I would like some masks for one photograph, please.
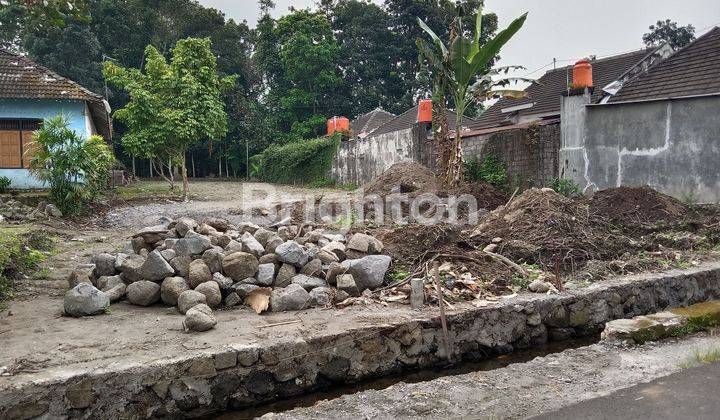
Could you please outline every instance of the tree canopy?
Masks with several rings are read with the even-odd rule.
[[[674,49],[678,49],[683,47],[691,42],[695,39],[695,29],[693,25],[688,25],[680,27],[676,23],[667,18],[665,21],[660,20],[655,24],[649,26],[649,32],[643,35],[643,41],[645,45],[649,47],[667,43]]]

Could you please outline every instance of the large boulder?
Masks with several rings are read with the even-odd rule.
[[[189,274],[189,269],[190,263],[194,260],[188,256],[175,256],[170,262],[170,264],[175,271],[178,277],[183,277],[187,278]]]
[[[338,241],[332,241],[320,249],[323,251],[334,254],[340,262],[346,258],[346,246],[342,243]]]
[[[143,279],[151,281],[160,281],[169,276],[173,275],[176,272],[162,255],[156,250],[150,253],[140,269],[141,274]]]
[[[333,299],[333,292],[331,288],[327,287],[318,287],[313,289],[309,292],[310,296],[310,305],[316,307],[326,307],[330,305]]]
[[[103,292],[97,289],[91,284],[82,282],[78,284],[66,293],[64,299],[64,311],[66,315],[77,317],[96,315],[105,312],[110,305],[109,297]]]
[[[93,284],[92,278],[93,276],[94,266],[90,265],[87,267],[74,269],[70,274],[67,279],[68,284],[70,288],[73,288],[79,284],[84,283]]]
[[[278,255],[278,260],[285,263],[291,264],[297,267],[302,267],[308,262],[308,256],[306,250],[301,245],[296,242],[291,240],[283,243],[276,248],[274,253]]]
[[[182,292],[178,298],[177,307],[180,313],[184,314],[193,307],[200,304],[206,304],[206,296],[198,291],[192,290],[189,290]]]
[[[196,256],[201,255],[208,249],[213,246],[209,237],[195,233],[194,231],[189,231],[184,238],[179,239],[174,245],[173,248],[176,252],[178,256]]]
[[[259,228],[253,235],[258,242],[264,247],[265,247],[267,243],[270,238],[276,235],[276,233],[270,230],[268,230],[264,228]]]
[[[222,272],[222,260],[224,256],[223,249],[219,247],[214,247],[205,251],[202,256],[202,259],[208,267],[212,273]]]
[[[177,221],[174,227],[179,236],[184,237],[186,236],[188,232],[193,231],[197,226],[198,228],[198,224],[195,220],[188,218],[181,218],[177,220]]]
[[[320,287],[326,287],[327,285],[326,281],[320,278],[308,276],[303,274],[298,274],[292,278],[292,284],[296,284],[302,286],[305,290],[309,291],[315,288]]]
[[[257,277],[257,285],[266,287],[272,285],[274,280],[275,274],[275,265],[271,263],[267,263],[265,264],[260,264],[259,267]]]
[[[118,270],[122,273],[123,279],[126,283],[131,283],[142,280],[143,278],[141,271],[141,269],[146,259],[138,255],[132,254],[123,259]]]
[[[95,269],[95,273],[96,277],[107,276],[112,276],[116,274],[115,265],[116,257],[110,254],[106,253],[102,253],[94,256]]]
[[[117,302],[126,294],[126,286],[123,282],[103,291],[108,297],[111,303]]]
[[[359,296],[360,294],[354,278],[352,274],[341,274],[336,277],[337,290],[338,289],[345,292],[350,296]]]
[[[224,232],[228,230],[229,228],[229,223],[228,221],[224,219],[211,217],[212,218],[207,218],[203,220],[203,223],[210,226],[220,232]]]
[[[170,306],[177,306],[179,295],[190,289],[184,278],[180,277],[168,277],[161,283],[161,300],[166,304]]]
[[[220,273],[214,273],[212,277],[212,281],[218,284],[220,290],[224,292],[225,291],[231,288],[232,288],[234,281],[230,278],[225,276]]]
[[[240,283],[233,285],[233,288],[239,297],[243,299],[253,291],[258,289],[260,287],[258,286],[253,284],[249,284]]]
[[[245,232],[240,239],[242,246],[242,251],[249,253],[253,255],[258,258],[264,254],[265,252],[264,246],[260,244],[250,232]]]
[[[285,287],[291,283],[292,279],[297,273],[297,271],[294,265],[286,263],[283,263],[278,272],[274,281],[274,287]]]
[[[145,280],[140,280],[142,281],[135,282],[129,285],[126,290],[128,301],[132,304],[140,306],[149,306],[159,301],[161,293],[161,286],[154,282]]]
[[[391,257],[384,255],[372,255],[354,260],[344,260],[341,264],[348,274],[352,275],[359,291],[361,292],[367,289],[375,289],[383,283],[385,275],[389,268],[391,263]]]
[[[224,257],[222,263],[224,274],[236,281],[240,281],[249,277],[254,277],[258,270],[259,266],[257,258],[251,254],[239,251],[241,252],[235,252]]]
[[[203,283],[208,282],[212,280],[212,274],[206,263],[203,260],[199,259],[191,262],[189,266],[188,283],[190,287],[194,289]]]
[[[276,288],[271,292],[270,301],[270,307],[273,312],[294,311],[301,310],[309,307],[310,295],[303,287],[297,284],[291,284],[284,288]]]
[[[284,243],[285,242],[280,236],[276,235],[275,235],[268,239],[268,240],[265,246],[265,248],[266,252],[271,253],[275,253],[278,247]]]
[[[102,291],[106,291],[120,284],[124,284],[120,276],[118,275],[114,275],[112,276],[103,276],[97,279],[96,285],[98,289]]]
[[[217,320],[213,314],[211,308],[207,305],[203,304],[199,304],[188,310],[183,323],[185,330],[190,331],[203,332],[212,329],[217,324]]]
[[[315,258],[307,263],[301,270],[300,273],[305,275],[318,277],[322,276],[322,263],[321,259]]]
[[[209,281],[204,283],[203,283],[196,287],[194,291],[201,293],[206,296],[206,301],[207,305],[213,308],[219,307],[222,301],[222,296],[219,284],[213,281]]]

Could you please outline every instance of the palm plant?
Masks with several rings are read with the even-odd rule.
[[[506,28],[481,45],[482,15],[482,6],[478,9],[473,39],[465,38],[462,26],[462,7],[458,5],[458,16],[453,21],[450,32],[449,47],[445,45],[434,31],[419,18],[419,24],[430,36],[432,43],[418,38],[417,43],[420,54],[433,74],[435,96],[444,102],[446,92],[453,99],[456,115],[455,137],[453,143],[445,142],[447,146],[440,144],[438,154],[444,162],[440,165],[446,184],[451,187],[459,184],[462,179],[463,163],[461,144],[461,131],[463,116],[472,101],[482,101],[495,97],[524,97],[524,91],[504,88],[511,83],[528,79],[508,77],[509,71],[523,67],[517,66],[509,66],[492,69],[491,64],[502,48],[522,27],[527,17],[527,13],[516,19]],[[442,150],[443,147],[450,147],[450,150]]]

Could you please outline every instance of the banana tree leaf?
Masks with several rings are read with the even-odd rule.
[[[441,50],[444,56],[448,53],[447,47],[443,44],[441,40],[435,32],[425,23],[422,19],[418,18],[418,21],[421,28],[430,35],[434,42]]]
[[[421,57],[424,57],[431,66],[439,70],[442,70],[442,60],[433,49],[427,41],[421,39],[417,39],[416,43]]]
[[[482,69],[498,54],[501,49],[522,27],[526,19],[528,14],[526,13],[516,19],[505,29],[492,39],[485,44],[475,56],[472,63],[472,69],[473,73],[477,73]]]
[[[479,51],[480,47],[480,40],[482,28],[482,14],[483,6],[482,1],[478,8],[476,19],[475,31],[474,36],[474,40],[468,60],[471,61],[474,57]]]
[[[471,42],[467,39],[461,36],[456,37],[451,46],[450,55],[450,59],[455,77],[459,85],[464,86],[468,84],[473,75],[471,63],[467,61],[466,56],[469,54],[471,46]]]
[[[501,97],[511,99],[521,99],[527,97],[527,93],[525,91],[521,90],[503,89],[498,90],[493,90],[487,93],[492,97]]]

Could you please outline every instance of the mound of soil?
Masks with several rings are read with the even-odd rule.
[[[621,187],[600,191],[594,194],[590,201],[591,213],[606,218],[613,223],[626,227],[647,223],[661,223],[674,222],[688,214],[688,208],[681,202],[671,197],[661,193],[649,187]]]
[[[366,194],[376,194],[383,197],[398,192],[406,194],[414,193],[419,195],[424,193],[435,192],[438,188],[438,183],[436,177],[430,169],[422,165],[411,162],[398,163],[393,165],[372,181],[364,186]]]
[[[484,209],[491,211],[507,203],[509,196],[495,188],[490,184],[482,182],[477,182],[465,184],[451,192],[456,195],[469,194],[475,197],[477,200],[478,209]]]
[[[537,264],[546,269],[557,272],[570,272],[582,267],[586,261],[593,259],[605,259],[612,258],[632,248],[628,239],[611,233],[603,219],[594,216],[590,213],[586,202],[565,197],[551,190],[545,189],[529,189],[518,196],[506,207],[501,207],[487,214],[470,235],[472,241],[487,245],[495,238],[503,238],[498,252],[518,262]]]
[[[450,250],[464,252],[456,248],[460,231],[458,227],[443,224],[427,226],[423,225],[411,224],[393,228],[378,228],[371,234],[383,242],[385,254],[389,255],[401,266],[408,268],[413,268],[423,260],[428,254],[431,256],[443,250]]]

